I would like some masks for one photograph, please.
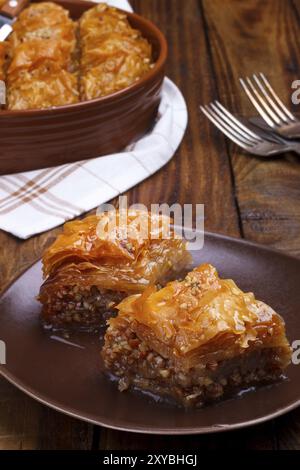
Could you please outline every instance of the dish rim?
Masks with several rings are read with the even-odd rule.
[[[259,424],[280,416],[300,406],[300,398],[284,407],[278,409],[261,417],[251,420],[243,421],[233,424],[216,424],[211,426],[199,427],[194,429],[190,427],[182,428],[167,427],[152,429],[147,426],[122,424],[116,425],[88,417],[79,413],[71,407],[62,404],[55,400],[52,400],[41,394],[25,384],[12,373],[6,370],[4,365],[0,365],[0,375],[27,395],[41,403],[55,410],[67,415],[95,425],[103,426],[109,429],[151,435],[195,435],[216,433],[235,430]],[[233,242],[238,242],[243,245],[253,247],[269,253],[273,253],[295,261],[300,262],[298,257],[285,253],[278,249],[271,248],[254,242],[213,232],[205,231],[204,235],[218,240],[225,240]],[[9,283],[1,293],[0,299],[7,291],[24,273],[41,260],[38,258],[19,274],[14,280]]]
[[[154,65],[154,67],[147,72],[136,82],[123,89],[103,97],[82,101],[76,103],[59,106],[51,108],[39,109],[17,110],[4,110],[0,112],[0,118],[10,117],[35,117],[74,111],[80,111],[82,108],[86,110],[89,106],[105,104],[104,105],[127,96],[130,96],[132,92],[138,91],[142,88],[157,75],[158,77],[163,70],[167,59],[168,49],[166,38],[162,32],[153,22],[138,14],[117,8],[120,11],[127,15],[127,17],[133,19],[142,24],[156,37],[160,46],[160,53]],[[91,8],[98,5],[94,2],[83,0],[62,0],[62,2],[53,0],[55,3],[76,4],[89,7]]]

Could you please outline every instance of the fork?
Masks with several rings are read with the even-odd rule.
[[[300,154],[300,143],[286,140],[278,136],[274,133],[266,134],[262,135],[255,132],[244,124],[226,109],[222,104],[217,101],[215,101],[205,106],[200,106],[200,108],[207,118],[220,130],[229,138],[238,145],[249,152],[253,154],[265,157],[270,157],[289,151],[293,151]]]
[[[259,73],[259,77],[254,73],[252,80],[247,76],[245,80],[241,78],[239,80],[247,96],[267,125],[280,135],[287,138],[300,138],[300,122],[288,109],[283,103],[273,89],[263,73]]]

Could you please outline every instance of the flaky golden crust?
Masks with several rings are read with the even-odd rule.
[[[31,53],[31,64],[35,63],[42,58],[45,54],[53,60],[59,59],[58,65],[63,68],[71,71],[74,66],[72,62],[75,60],[76,46],[76,24],[69,20],[66,24],[60,24],[49,27],[42,27],[34,31],[27,31],[22,29],[22,33],[18,34],[14,31],[10,37],[10,48],[13,53],[12,61],[20,52],[18,51],[27,51],[27,55],[30,54],[30,50],[34,47],[34,49]]]
[[[71,282],[75,272],[80,273],[89,282],[93,282],[112,289],[142,291],[150,284],[172,269],[172,265],[180,264],[187,267],[190,262],[190,256],[186,249],[186,243],[177,237],[170,225],[171,219],[157,215],[152,215],[147,212],[132,211],[121,214],[117,211],[114,225],[108,225],[114,220],[109,213],[104,213],[97,216],[90,216],[80,221],[76,221],[65,224],[63,232],[44,254],[43,259],[44,276],[50,278],[62,276]],[[170,239],[163,239],[165,229],[170,230]]]
[[[81,72],[80,89],[82,99],[91,99],[107,95],[127,87],[136,81],[151,68],[151,46],[147,40],[142,37],[140,32],[132,28],[128,22],[125,14],[104,4],[100,4],[85,12],[80,19],[79,26],[81,45]]]
[[[110,320],[110,327],[115,328],[119,322],[134,323],[134,330],[138,337],[143,340],[159,353],[184,363],[189,367],[203,356],[213,354],[216,360],[223,360],[258,347],[276,347],[285,349],[289,357],[289,346],[285,334],[284,321],[269,306],[255,299],[253,293],[243,293],[232,280],[224,280],[220,279],[215,268],[208,264],[204,264],[192,271],[182,282],[176,281],[170,283],[164,288],[156,292],[153,288],[147,290],[141,295],[132,296],[125,299],[118,307],[120,311],[118,317]]]
[[[31,49],[30,62],[31,66],[45,57],[54,61],[62,68],[72,72],[73,63],[75,56],[77,46],[76,41],[76,23],[70,19],[68,11],[56,4],[49,2],[43,2],[41,3],[33,4],[22,12],[13,27],[13,31],[9,38],[10,49],[12,56],[12,60],[22,52],[26,51],[29,56]],[[19,50],[18,49],[21,45],[25,46]]]
[[[107,264],[124,263],[137,260],[145,249],[168,235],[171,241],[179,239],[171,226],[171,218],[157,214],[153,214],[146,211],[130,210],[126,211],[105,212],[87,217],[81,220],[76,220],[65,224],[63,231],[45,253],[43,257],[44,273],[47,276],[66,260],[78,259],[82,261],[96,261]]]
[[[153,287],[149,287],[144,293],[127,297],[116,307],[119,311],[118,316],[107,321],[109,325],[105,335],[105,342],[101,353],[106,370],[117,380],[120,392],[134,387],[155,395],[173,400],[186,407],[194,406],[199,407],[211,402],[234,395],[238,392],[260,384],[266,384],[279,380],[290,361],[291,351],[285,333],[284,321],[269,306],[255,299],[252,293],[243,293],[232,280],[221,280],[212,265],[205,264],[195,269],[182,281],[173,281],[158,291]]]
[[[9,41],[10,63],[7,71],[8,101],[8,109],[15,110],[46,108],[75,103],[79,101],[76,55],[76,25],[69,17],[68,11],[60,6],[50,2],[45,2],[31,5],[21,13],[13,28],[13,32],[10,36]]]
[[[46,279],[40,290],[39,299],[43,305],[43,317],[48,320],[55,317],[57,322],[63,322],[65,318],[77,318],[81,321],[97,323],[105,309],[109,310],[127,295],[143,291],[151,284],[163,284],[189,267],[191,260],[190,254],[186,249],[186,242],[175,236],[168,217],[152,215],[148,212],[130,211],[129,214],[117,212],[115,221],[111,213],[104,213],[98,216],[93,216],[66,224],[63,232],[44,254],[43,259],[44,275]],[[169,230],[169,239],[163,239],[166,229]]]
[[[0,80],[4,81],[5,79],[6,60],[8,51],[8,44],[5,42],[0,42]]]
[[[77,77],[70,73],[62,69],[54,70],[49,75],[47,66],[46,66],[33,73],[24,72],[18,79],[13,81],[12,85],[8,88],[8,95],[9,109],[14,110],[36,109],[47,108],[76,103],[78,102]]]
[[[126,35],[135,35],[138,33],[130,26],[125,13],[118,10],[103,3],[100,4],[84,12],[80,19],[81,30],[82,30],[83,41],[87,40],[89,41],[94,38],[97,39],[103,35],[107,35],[113,32],[122,33]]]
[[[6,81],[8,92],[7,108],[11,110],[40,109],[76,103],[81,100],[88,100],[110,94],[125,88],[139,79],[151,66],[151,46],[147,40],[142,37],[140,32],[131,27],[125,14],[105,4],[100,4],[85,12],[81,17],[79,31],[77,23],[70,18],[67,10],[53,2],[39,2],[31,5],[22,12],[13,26],[13,31],[7,42],[9,57],[8,63],[2,57],[2,48],[0,44],[0,78]]]
[[[57,269],[54,274],[50,276],[45,285],[49,289],[55,290],[58,284],[71,285],[75,282],[83,286],[88,286],[93,285],[108,289],[125,291],[129,294],[133,292],[142,292],[149,284],[157,282],[163,282],[165,278],[169,278],[169,272],[182,270],[188,265],[190,258],[187,252],[185,252],[184,244],[180,240],[172,241],[166,240],[152,244],[143,250],[137,260],[129,261],[125,262],[118,258],[104,259],[99,258],[98,260],[88,261],[79,260],[74,253],[73,262],[68,255],[69,260],[65,264],[61,264]]]
[[[61,6],[55,3],[51,2],[41,2],[37,3],[32,4],[21,12],[18,18],[20,22],[16,28],[17,31],[21,25],[25,26],[27,30],[36,30],[41,24],[43,25],[52,26],[69,20],[69,12]]]
[[[41,40],[32,39],[20,44],[15,50],[10,66],[8,70],[10,81],[11,82],[20,77],[21,71],[26,71],[30,73],[40,69],[45,64],[48,68],[48,73],[50,74],[55,70],[68,70],[70,62],[70,57],[60,46],[59,40],[53,40],[49,39]]]

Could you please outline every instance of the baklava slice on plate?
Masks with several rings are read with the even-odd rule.
[[[133,387],[163,397],[168,397],[185,406],[193,405],[198,407],[259,383],[265,383],[278,379],[290,360],[290,348],[285,333],[284,320],[266,304],[255,299],[254,294],[241,291],[232,280],[221,280],[213,266],[204,264],[190,272],[183,281],[173,281],[159,291],[151,287],[142,294],[134,295],[127,298],[118,306],[119,312],[117,317],[110,319],[102,354],[106,368],[118,381],[120,391]]]
[[[108,316],[115,312],[115,306],[125,297],[131,294],[142,292],[150,285],[158,283],[162,285],[183,271],[188,269],[191,261],[190,255],[186,248],[186,242],[178,237],[174,232],[169,218],[144,212],[131,211],[126,216],[116,213],[115,225],[107,223],[113,219],[107,213],[88,217],[80,221],[71,222],[66,224],[63,232],[44,254],[43,263],[45,281],[40,290],[39,299],[43,305],[42,316],[46,323],[55,327],[78,325],[87,327],[104,325]],[[169,231],[169,236],[165,239],[166,227]]]

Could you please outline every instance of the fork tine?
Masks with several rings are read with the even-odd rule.
[[[294,116],[283,103],[278,96],[263,73],[260,73],[260,75],[265,85],[268,89],[277,103],[282,109],[288,117],[290,119],[293,121],[297,121],[297,120]]]
[[[250,140],[254,140],[255,142],[260,141],[262,141],[261,137],[247,127],[232,114],[218,101],[216,99],[215,102],[210,104],[216,112],[221,115],[220,111],[222,111],[225,116],[223,114],[223,119],[225,119],[229,124],[234,125],[239,131],[243,135],[247,136]]]
[[[214,103],[210,103],[210,110],[214,112],[216,117],[224,124],[228,125],[231,131],[236,133],[250,144],[254,144],[258,143],[258,140],[249,135],[241,129],[224,114],[224,113],[220,111]]]
[[[273,109],[277,114],[281,120],[287,123],[291,121],[290,120],[282,111],[277,105],[274,101],[269,95],[267,91],[258,78],[255,74],[253,74],[253,78],[255,81],[257,85]]]
[[[211,114],[210,109],[206,106],[207,107],[200,106],[201,111],[202,111],[209,120],[222,132],[230,139],[239,146],[247,150],[251,147],[248,143],[247,145],[239,139],[235,137],[232,133],[227,130],[219,123],[217,119],[214,118]]]
[[[218,115],[215,111],[214,109],[214,105],[215,104],[211,103],[205,107],[208,109],[211,115],[226,129],[233,135],[237,138],[242,141],[246,144],[252,146],[258,143],[258,141],[251,137],[247,136],[247,134],[242,131],[239,130],[235,124],[233,125],[229,120],[229,125],[227,120],[226,119],[226,115],[224,118],[223,114]]]
[[[273,128],[275,125],[271,119],[266,113],[255,98],[254,97],[246,84],[242,78],[239,79],[239,80],[243,88],[251,102],[269,126]],[[249,80],[247,76],[247,81]]]
[[[268,104],[264,99],[259,93],[253,84],[250,78],[248,77],[247,76],[247,81],[256,97],[257,97],[261,104],[264,108],[267,113],[268,113],[270,118],[273,119],[273,123],[274,121],[276,125],[278,125],[282,124],[282,121],[280,119],[274,112]]]

